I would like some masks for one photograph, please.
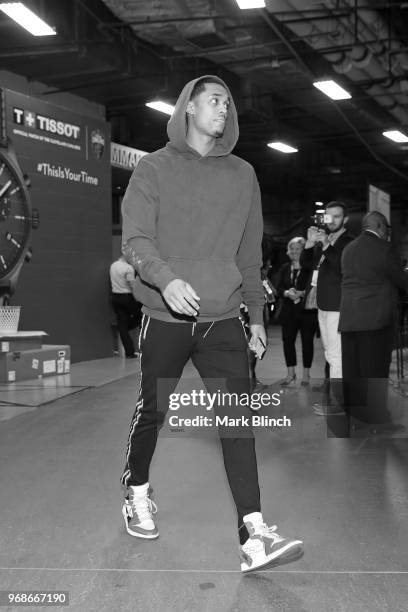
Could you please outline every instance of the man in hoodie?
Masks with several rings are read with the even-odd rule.
[[[229,393],[250,393],[246,340],[239,317],[240,303],[244,301],[249,309],[253,349],[267,341],[262,316],[264,300],[260,276],[262,227],[260,191],[253,168],[246,162],[231,154],[239,135],[236,109],[227,85],[217,77],[207,76],[189,82],[182,91],[168,125],[169,142],[164,148],[143,157],[132,176],[123,201],[123,253],[138,272],[135,293],[144,306],[140,338],[141,360],[141,380],[139,396],[129,435],[125,469],[122,480],[127,490],[123,511],[127,532],[134,537],[155,538],[159,535],[152,515],[157,509],[150,497],[149,468],[156,443],[159,422],[157,388],[158,381],[174,379],[168,391],[173,391],[187,361],[191,358],[209,392],[218,392],[220,380],[224,380]],[[251,429],[238,435],[221,437],[223,457],[229,483],[237,509],[242,572],[250,571],[266,565],[289,550],[302,545],[300,540],[283,538],[265,524],[261,512],[254,437]]]

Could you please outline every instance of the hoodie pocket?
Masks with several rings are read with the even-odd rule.
[[[234,260],[216,259],[193,260],[181,258],[171,257],[168,261],[171,269],[177,276],[191,285],[200,298],[200,314],[205,316],[220,315],[226,313],[239,305],[241,301],[241,294],[240,289],[242,282],[242,277]]]

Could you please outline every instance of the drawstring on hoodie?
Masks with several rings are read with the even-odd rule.
[[[205,338],[210,331],[213,326],[215,322],[214,320],[210,325],[206,331],[203,336],[203,340]],[[194,336],[195,330],[195,328],[197,324],[197,322],[193,322],[192,325],[192,334],[190,335]]]
[[[203,334],[203,339],[205,338],[211,329],[215,322],[213,321],[206,331],[204,335]]]

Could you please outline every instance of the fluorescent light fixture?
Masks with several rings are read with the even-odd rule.
[[[0,4],[0,10],[33,35],[36,36],[44,36],[55,35],[58,33],[41,19],[21,2],[9,2]]]
[[[298,149],[297,149],[286,144],[281,142],[272,142],[267,144],[267,146],[279,151],[283,153],[293,153],[298,152]]]
[[[391,131],[387,131],[383,132],[383,135],[388,138],[398,143],[406,143],[408,142],[408,138],[405,134],[398,130],[393,130]]]
[[[321,207],[324,206],[323,202],[319,201],[315,201],[315,206]]]
[[[169,104],[162,101],[154,101],[146,103],[146,106],[153,109],[164,113],[170,115],[174,112],[175,107],[174,106]]]
[[[321,91],[334,100],[351,99],[351,94],[344,89],[333,80],[326,80],[324,81],[317,81],[312,84]]]
[[[265,1],[263,0],[236,0],[238,5],[240,9],[244,10],[247,9],[264,8],[265,6]]]
[[[314,212],[319,213],[325,213],[325,209],[324,208],[322,209],[318,209]]]

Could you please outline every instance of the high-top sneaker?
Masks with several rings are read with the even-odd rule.
[[[157,507],[155,503],[151,498],[153,491],[151,487],[147,487],[145,491],[140,492],[140,487],[134,487],[130,486],[122,508],[122,514],[124,519],[127,532],[132,536],[148,539],[154,539],[159,536],[159,532],[153,520],[153,516],[157,511]],[[137,494],[134,489],[138,490]]]
[[[250,536],[246,542],[240,547],[241,571],[245,573],[264,567],[290,550],[297,548],[299,553],[303,550],[303,541],[296,539],[284,538],[276,532],[276,525],[269,527],[264,523],[254,526],[249,520],[245,525]]]

